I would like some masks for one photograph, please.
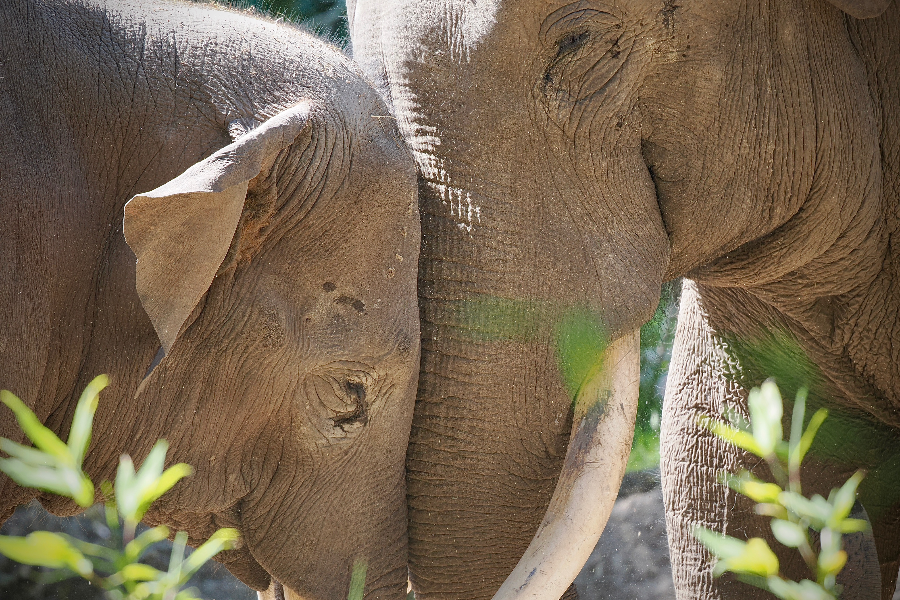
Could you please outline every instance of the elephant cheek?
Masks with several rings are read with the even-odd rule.
[[[371,469],[369,474],[356,467],[350,475],[345,461],[316,461],[316,469],[301,479],[293,476],[288,468],[280,468],[267,488],[243,503],[242,527],[247,545],[254,558],[271,576],[285,587],[286,597],[308,600],[345,600],[355,564],[366,565],[365,598],[401,598],[406,592],[407,578],[405,481],[401,458],[392,468]]]

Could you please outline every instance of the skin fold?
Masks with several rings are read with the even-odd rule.
[[[239,528],[243,545],[219,557],[240,580],[261,591],[280,581],[290,597],[318,600],[345,598],[354,561],[367,563],[366,598],[399,597],[406,593],[406,521],[404,465],[419,359],[415,286],[419,231],[413,163],[377,93],[342,53],[291,27],[211,6],[183,3],[14,0],[0,11],[0,103],[6,126],[0,148],[0,307],[0,385],[21,397],[63,440],[79,394],[93,376],[108,372],[112,385],[102,393],[85,469],[95,482],[112,479],[120,454],[129,453],[139,464],[159,437],[169,440],[169,462],[188,462],[196,472],[156,503],[145,520],[186,530],[195,545],[223,525]],[[78,512],[73,504],[20,487],[1,476],[0,521],[34,496],[58,515]],[[0,410],[0,435],[22,442],[11,412]]]
[[[748,598],[756,590],[733,580],[711,578],[712,560],[690,533],[697,523],[741,537],[770,536],[767,521],[715,481],[718,470],[748,468],[766,476],[751,458],[723,446],[696,425],[700,415],[718,416],[726,403],[746,412],[746,389],[775,374],[789,399],[800,385],[811,386],[811,403],[832,409],[832,424],[812,452],[803,480],[805,493],[824,493],[861,467],[870,471],[859,495],[875,537],[850,540],[853,568],[845,578],[845,597],[892,597],[900,555],[900,494],[895,483],[900,452],[900,359],[898,197],[900,186],[900,13],[896,2],[731,2],[463,0],[355,0],[348,7],[355,58],[386,97],[418,165],[423,239],[418,275],[423,359],[407,464],[410,517],[410,578],[420,598],[489,598],[496,592],[534,535],[559,475],[571,426],[570,403],[594,371],[577,366],[601,352],[584,343],[574,352],[571,341],[587,330],[589,339],[619,339],[651,316],[663,281],[687,277],[665,406],[661,453],[670,546],[678,598]],[[785,574],[806,578],[798,559],[785,552],[780,556]]]

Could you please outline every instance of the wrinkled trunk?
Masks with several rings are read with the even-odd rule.
[[[551,316],[555,307],[530,289],[533,282],[522,283],[529,250],[511,228],[512,218],[497,221],[502,230],[486,230],[479,221],[481,206],[495,213],[512,208],[482,194],[449,187],[447,173],[435,173],[421,188],[423,239],[419,276],[422,335],[422,358],[417,400],[407,461],[410,520],[410,578],[420,598],[490,598],[526,548],[549,500],[562,464],[571,423],[570,398],[559,374]]]
[[[584,275],[583,254],[560,249],[572,243],[574,224],[563,220],[531,226],[535,203],[518,199],[512,194],[471,192],[452,187],[448,174],[427,175],[421,193],[424,243],[420,260],[420,300],[423,344],[418,396],[407,462],[410,518],[410,577],[419,598],[491,598],[525,553],[550,502],[566,456],[571,431],[573,398],[597,397],[604,352],[611,335],[621,336],[625,321],[634,318],[617,303],[608,283]],[[637,393],[624,410],[615,410],[621,422],[614,437],[594,420],[586,429],[617,462],[600,478],[610,500],[593,499],[611,508],[630,447]],[[566,559],[576,568],[549,585],[557,598],[571,582],[585,557]],[[593,547],[609,511],[587,511],[599,519],[580,545]],[[637,382],[637,353],[627,377]],[[625,346],[636,345],[636,334],[626,332]],[[579,411],[574,429],[585,428]],[[573,455],[568,461],[578,463],[585,455]],[[594,402],[580,402],[580,408],[592,408]],[[558,236],[546,235],[551,228],[561,231]],[[565,484],[577,485],[569,472]]]
[[[460,339],[460,335],[478,337],[477,329],[436,325],[449,311],[434,310],[437,303],[426,303],[422,370],[408,458],[408,484],[410,519],[410,574],[416,594],[425,598],[490,598],[525,550],[551,496],[562,463],[571,422],[568,397],[557,376],[551,341],[546,338],[532,341]]]
[[[501,579],[508,581],[494,598],[557,598],[567,589],[599,538],[616,497],[630,449],[637,402],[639,375],[639,336],[634,331],[611,344],[577,393],[574,424],[570,412],[567,391],[562,384],[559,339],[528,342],[460,341],[458,336],[479,334],[479,330],[456,328],[452,331],[429,327],[409,459],[411,572],[416,593],[430,597],[491,597]],[[525,554],[515,571],[507,578],[517,559]],[[536,539],[527,547],[543,516]],[[568,429],[573,430],[567,453]]]
[[[503,57],[531,56],[528,44],[545,39],[540,20],[527,15],[529,3],[420,3],[412,10],[399,10],[390,3],[361,2],[349,10],[356,58],[390,96],[399,126],[419,165],[422,236],[418,281],[422,332],[422,359],[416,408],[407,460],[410,519],[410,578],[419,598],[487,599],[495,594],[525,552],[548,507],[566,458],[574,400],[596,380],[608,342],[633,333],[654,311],[667,263],[669,248],[652,181],[640,151],[640,116],[631,104],[636,95],[617,91],[602,110],[576,99],[565,84],[568,71],[561,61],[508,62]],[[615,52],[617,79],[632,81],[650,55],[641,47]],[[621,457],[631,431],[610,445],[610,453]],[[616,466],[604,483],[614,492],[621,474]],[[585,90],[604,98],[609,88]]]

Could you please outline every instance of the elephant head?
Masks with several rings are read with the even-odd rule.
[[[196,481],[184,485],[162,510],[148,519],[181,524],[199,541],[225,523],[240,528],[246,547],[228,559],[229,567],[254,587],[265,587],[268,573],[288,588],[290,597],[331,598],[346,594],[354,561],[368,566],[370,594],[377,597],[405,586],[404,458],[418,364],[414,268],[417,252],[415,190],[404,150],[377,124],[314,102],[302,102],[273,117],[157,189],[134,197],[124,208],[124,234],[136,257],[136,292],[157,333],[165,355],[139,386],[134,401],[151,406],[170,405],[163,430],[173,443],[174,458],[198,467]]]
[[[897,97],[871,91],[876,63],[891,81],[890,19],[859,34],[843,12],[818,0],[799,0],[767,7],[760,3],[565,0],[393,1],[356,0],[348,3],[355,58],[384,91],[419,166],[423,245],[418,279],[422,322],[422,365],[408,458],[411,582],[423,598],[490,598],[524,555],[495,598],[556,598],[566,590],[602,530],[625,466],[636,399],[636,331],[654,310],[662,282],[687,274],[719,286],[774,286],[758,292],[816,335],[827,336],[822,298],[866,288],[885,265],[878,114]],[[889,2],[842,2],[851,14],[870,17],[884,12]],[[892,386],[884,368],[881,390]]]
[[[355,563],[366,566],[366,597],[401,597],[407,589],[405,461],[419,362],[416,269],[420,236],[414,163],[381,99],[346,55],[294,27],[207,5],[179,2],[106,2],[14,0],[0,19],[0,99],[13,125],[0,153],[0,204],[12,217],[0,223],[0,263],[4,264],[0,321],[0,385],[21,396],[47,425],[60,432],[68,423],[79,391],[96,373],[109,373],[112,384],[101,398],[85,469],[95,481],[111,480],[122,452],[141,462],[159,437],[169,441],[169,460],[189,463],[195,472],[153,505],[145,520],[186,530],[195,545],[221,526],[237,527],[243,544],[220,558],[242,581],[260,591],[282,583],[289,597],[319,600],[345,598]],[[36,495],[0,478],[0,520]],[[0,415],[0,436],[15,437],[13,420],[5,410]],[[73,508],[43,494],[39,499],[55,513],[72,512]]]

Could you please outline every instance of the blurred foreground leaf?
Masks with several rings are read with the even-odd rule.
[[[221,528],[185,559],[183,555],[188,534],[178,531],[168,570],[162,571],[138,561],[149,547],[170,535],[167,527],[156,527],[134,537],[136,525],[155,501],[192,470],[187,464],[179,463],[163,471],[168,443],[159,439],[137,472],[130,457],[122,455],[114,486],[105,481],[101,486],[106,499],[107,522],[119,547],[110,548],[77,540],[64,534],[36,531],[25,537],[0,536],[0,553],[20,563],[74,573],[103,589],[111,600],[189,600],[194,598],[193,591],[180,589],[205,562],[221,551],[234,548],[240,539],[237,529]],[[30,447],[0,437],[0,449],[10,457],[0,459],[0,469],[22,486],[40,489],[73,499],[81,506],[89,506],[94,498],[94,485],[82,470],[82,462],[90,444],[93,419],[98,405],[99,393],[108,383],[107,376],[99,376],[88,385],[77,404],[67,444],[63,443],[21,400],[6,390],[0,391],[0,400],[13,411],[23,431],[36,446]]]
[[[716,558],[714,577],[732,571],[742,581],[766,590],[784,600],[835,600],[841,592],[835,578],[847,562],[847,553],[841,549],[842,533],[866,531],[867,521],[850,517],[864,473],[859,471],[840,487],[831,491],[828,500],[817,494],[808,498],[801,493],[800,466],[828,412],[820,408],[803,431],[807,390],[803,387],[796,393],[789,441],[785,445],[782,428],[783,406],[781,394],[774,382],[769,381],[749,392],[750,424],[742,423],[735,419],[729,424],[711,419],[701,419],[700,424],[725,441],[765,460],[777,483],[764,482],[745,470],[738,475],[723,474],[720,479],[731,488],[757,502],[755,513],[772,517],[771,528],[775,539],[784,546],[799,551],[813,578],[796,582],[787,580],[780,574],[777,556],[763,539],[754,537],[745,542],[701,527],[695,529],[694,535]],[[814,548],[810,542],[810,529],[818,532],[819,548]]]

